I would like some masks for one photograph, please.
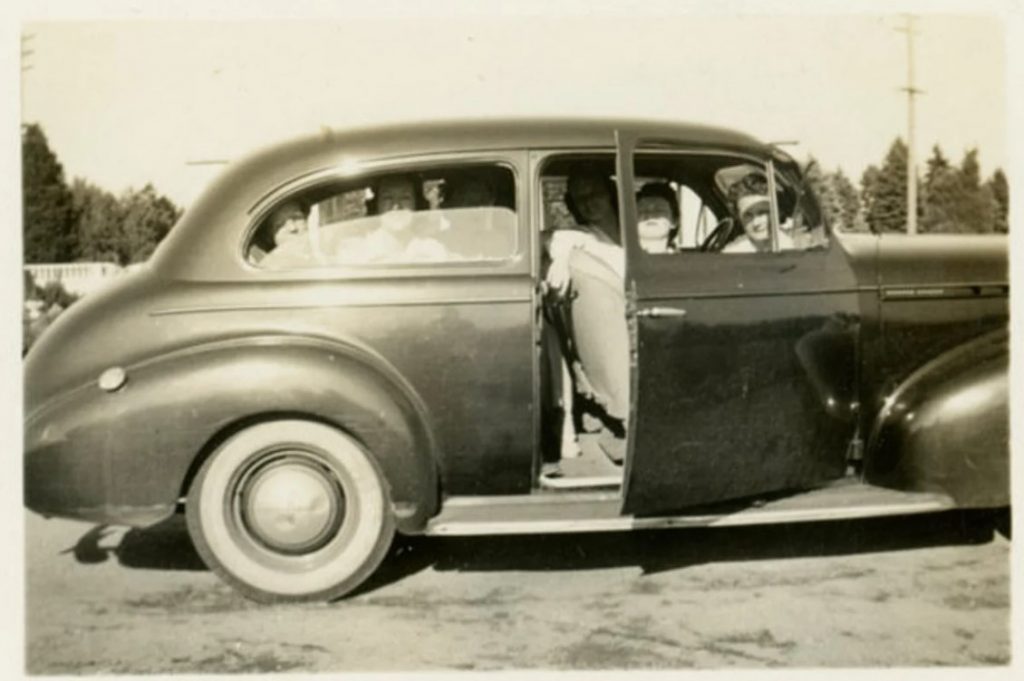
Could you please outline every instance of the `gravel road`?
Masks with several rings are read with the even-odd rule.
[[[246,601],[220,582],[197,558],[179,517],[143,531],[27,516],[27,671],[32,674],[551,669],[625,669],[1006,665],[1009,660],[1009,542],[972,514],[948,513],[935,516],[761,527],[531,537],[416,539],[400,541],[378,574],[355,596],[330,604],[265,607]]]

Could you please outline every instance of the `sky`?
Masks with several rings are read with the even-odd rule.
[[[855,180],[869,163],[879,163],[896,135],[906,136],[907,44],[901,14],[787,15],[683,14],[666,5],[619,5],[596,11],[498,14],[431,12],[304,19],[229,21],[28,21],[22,25],[23,44],[31,50],[22,73],[21,118],[41,125],[70,178],[79,176],[115,193],[149,183],[186,207],[223,167],[194,162],[238,158],[266,144],[331,127],[446,117],[525,115],[617,115],[692,121],[740,129],[767,141],[798,140],[794,156],[815,155],[826,169],[840,167]],[[971,147],[979,148],[983,173],[1005,166],[1007,155],[1004,34],[998,17],[922,14],[916,21],[915,51],[918,97],[917,152],[922,161],[936,142],[955,162]]]

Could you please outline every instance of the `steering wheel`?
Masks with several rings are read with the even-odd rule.
[[[700,252],[716,252],[722,250],[729,239],[733,230],[734,221],[732,217],[726,217],[719,221],[701,244],[699,248]]]

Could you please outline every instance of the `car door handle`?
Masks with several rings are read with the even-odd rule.
[[[637,316],[646,317],[681,317],[686,315],[686,310],[684,309],[671,307],[651,307],[647,308],[643,308],[637,312]]]

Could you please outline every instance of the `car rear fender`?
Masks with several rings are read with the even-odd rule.
[[[1008,335],[1004,329],[984,335],[949,351],[926,363],[911,375],[887,398],[868,439],[865,460],[865,474],[868,482],[898,489],[942,492],[949,495],[962,507],[995,507],[1009,505]]]
[[[225,439],[247,425],[272,418],[305,418],[334,425],[359,441],[374,458],[386,480],[400,530],[417,533],[438,507],[438,455],[424,402],[389,363],[365,350],[322,338],[268,335],[218,341],[173,352],[127,367],[124,387],[106,394],[94,384],[84,386],[43,409],[29,422],[26,434],[26,501],[30,508],[69,516],[68,503],[79,510],[72,515],[144,525],[170,515],[202,462]]]

